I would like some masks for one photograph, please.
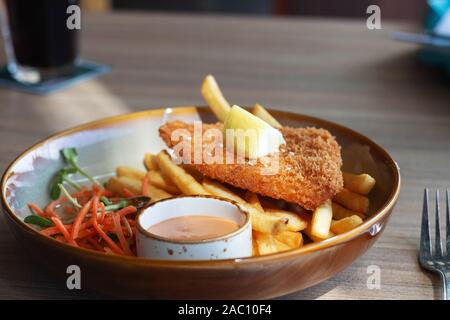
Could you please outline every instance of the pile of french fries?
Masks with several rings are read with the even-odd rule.
[[[344,189],[333,198],[329,200],[312,212],[305,211],[297,205],[278,200],[261,198],[254,192],[234,190],[219,182],[210,179],[197,172],[180,165],[175,164],[168,153],[164,150],[156,154],[145,154],[144,161],[145,171],[123,166],[117,167],[115,176],[109,179],[106,188],[120,195],[125,189],[136,195],[141,194],[143,181],[147,183],[146,194],[154,201],[178,195],[212,195],[232,200],[238,203],[242,209],[250,213],[253,231],[253,256],[264,255],[300,248],[305,244],[304,235],[311,242],[318,242],[346,232],[362,224],[369,210],[369,200],[367,195],[372,189],[377,181],[368,174],[359,174],[343,173]],[[203,80],[201,91],[203,96],[213,112],[222,123],[230,109],[230,105],[226,100],[213,76],[209,75]],[[281,128],[281,124],[261,105],[256,104],[251,112],[275,128]]]

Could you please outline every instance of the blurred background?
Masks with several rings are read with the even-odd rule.
[[[349,18],[361,17],[365,16],[366,8],[370,5],[379,5],[383,11],[383,18],[391,20],[407,20],[420,21],[424,19],[426,11],[426,0],[342,0],[338,1],[322,0],[206,0],[193,0],[189,1],[181,0],[85,0],[81,2],[85,10],[94,11],[125,10],[146,10],[176,12],[221,13],[265,15],[296,16],[344,17]]]

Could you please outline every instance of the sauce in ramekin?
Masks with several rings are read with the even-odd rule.
[[[239,229],[239,224],[232,220],[216,216],[194,215],[190,215],[188,216],[184,216],[167,219],[156,224],[146,230],[151,233],[158,236],[177,241],[184,240],[202,240],[216,238],[233,232]]]

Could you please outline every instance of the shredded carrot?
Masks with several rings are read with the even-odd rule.
[[[119,215],[121,216],[125,216],[129,214],[131,214],[137,212],[137,211],[136,207],[132,206],[128,206],[118,211]]]
[[[105,189],[103,189],[102,192],[101,196],[102,195],[107,197],[111,197],[113,194],[113,192],[109,190]]]
[[[86,239],[95,249],[99,251],[104,252],[103,248],[99,243],[99,242],[95,240],[91,237],[90,238],[86,238]]]
[[[90,220],[86,222],[85,222],[80,225],[80,227],[79,231],[83,230],[92,226],[92,221]]]
[[[65,242],[64,243],[66,242],[64,237],[62,236],[58,236],[56,237],[55,238],[55,239],[61,242]]]
[[[93,222],[94,221],[92,220],[97,218],[97,214],[99,201],[99,197],[97,194],[92,201],[92,211],[91,209],[92,219],[80,225],[78,234],[78,238],[84,238],[93,236],[97,234],[97,230],[88,229],[92,226]]]
[[[51,237],[61,242],[90,249],[109,254],[131,255],[135,255],[135,245],[134,241],[135,227],[135,214],[138,210],[133,206],[128,206],[119,210],[107,214],[105,209],[106,205],[100,201],[100,196],[105,196],[115,203],[123,198],[113,198],[114,193],[97,185],[92,185],[90,189],[83,187],[79,190],[70,194],[83,207],[79,210],[69,203],[69,199],[64,196],[52,201],[43,210],[34,203],[29,203],[28,206],[33,213],[43,217],[49,217],[55,225],[44,229],[39,232],[46,236]],[[63,212],[66,214],[73,214],[73,223],[65,224],[64,225],[57,212]],[[142,193],[148,193],[148,179],[143,178]],[[127,197],[133,197],[137,195],[125,188],[122,193]],[[111,232],[116,234],[118,238],[118,243],[114,242],[108,235],[107,232]],[[88,214],[91,214],[91,218],[87,219]]]
[[[129,237],[133,236],[133,231],[130,224],[129,223],[125,216],[120,216],[121,220],[124,225],[124,229],[125,229]]]
[[[28,206],[32,212],[33,211],[36,214],[42,217],[43,217],[47,216],[45,212],[41,209],[34,203],[29,203]]]
[[[60,203],[58,198],[58,200],[51,201],[49,204],[46,208],[45,211],[46,215],[50,217],[57,217],[57,215],[55,211],[55,207]]]
[[[60,230],[56,227],[48,227],[48,228],[41,230],[40,233],[45,235],[48,236],[52,236],[56,234],[59,234],[60,232]]]
[[[78,213],[74,221],[70,239],[74,240],[78,237],[79,229],[80,231],[80,226],[89,210],[91,206],[92,202],[93,201],[88,201]]]
[[[102,188],[96,184],[94,184],[92,185],[92,189],[94,193],[95,194],[101,194],[102,190]]]
[[[122,192],[124,196],[125,197],[130,198],[128,197],[133,197],[136,195],[129,190],[130,189],[124,188],[123,188]]]
[[[73,198],[87,197],[91,197],[92,195],[92,191],[88,190],[86,187],[82,187],[81,190],[78,191],[70,194]]]
[[[99,220],[100,223],[104,223],[103,222],[105,218],[106,213],[105,210],[105,206],[103,202],[101,202],[100,205],[101,214]]]
[[[116,245],[109,236],[105,233],[97,222],[97,220],[98,219],[94,218],[91,220],[93,221],[93,225],[96,230],[103,239],[114,252],[120,254],[124,254],[123,250]],[[95,216],[94,214],[93,217]]]
[[[74,212],[74,207],[70,206],[65,206],[64,209],[63,207],[64,213],[69,214],[75,213]]]
[[[104,247],[103,249],[106,254],[114,255],[117,254],[108,247]]]
[[[96,230],[88,229],[84,229],[86,230],[81,230],[78,235],[78,239],[83,239],[91,237],[97,235],[97,231]]]
[[[142,180],[142,185],[141,189],[142,191],[141,190],[142,195],[147,196],[149,195],[149,190],[148,177],[146,174]]]
[[[91,244],[84,240],[83,240],[79,242],[79,246],[87,249],[95,250],[95,249]]]
[[[83,206],[92,198],[90,197],[83,196],[78,198],[77,199],[78,203],[82,206]]]
[[[51,219],[60,232],[64,237],[67,242],[77,245],[74,243],[73,239],[71,239],[69,232],[63,224],[61,220],[57,217],[51,217]]]
[[[96,195],[93,200],[92,204],[92,208],[91,212],[92,216],[97,216],[98,212],[99,202],[99,195]]]
[[[125,238],[122,228],[120,220],[120,215],[117,211],[112,214],[112,218],[114,225],[114,229],[116,234],[118,238],[123,251],[128,255],[132,255],[131,250],[130,252],[129,246]]]

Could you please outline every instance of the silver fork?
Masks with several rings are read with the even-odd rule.
[[[445,252],[444,252],[441,240],[440,227],[440,215],[439,194],[439,190],[436,191],[435,237],[434,249],[432,251],[432,245],[430,237],[429,217],[428,208],[429,197],[428,196],[428,189],[424,189],[424,195],[421,232],[419,259],[422,268],[439,274],[442,282],[442,297],[445,301],[450,299],[450,211],[449,189],[446,190],[446,221]]]

